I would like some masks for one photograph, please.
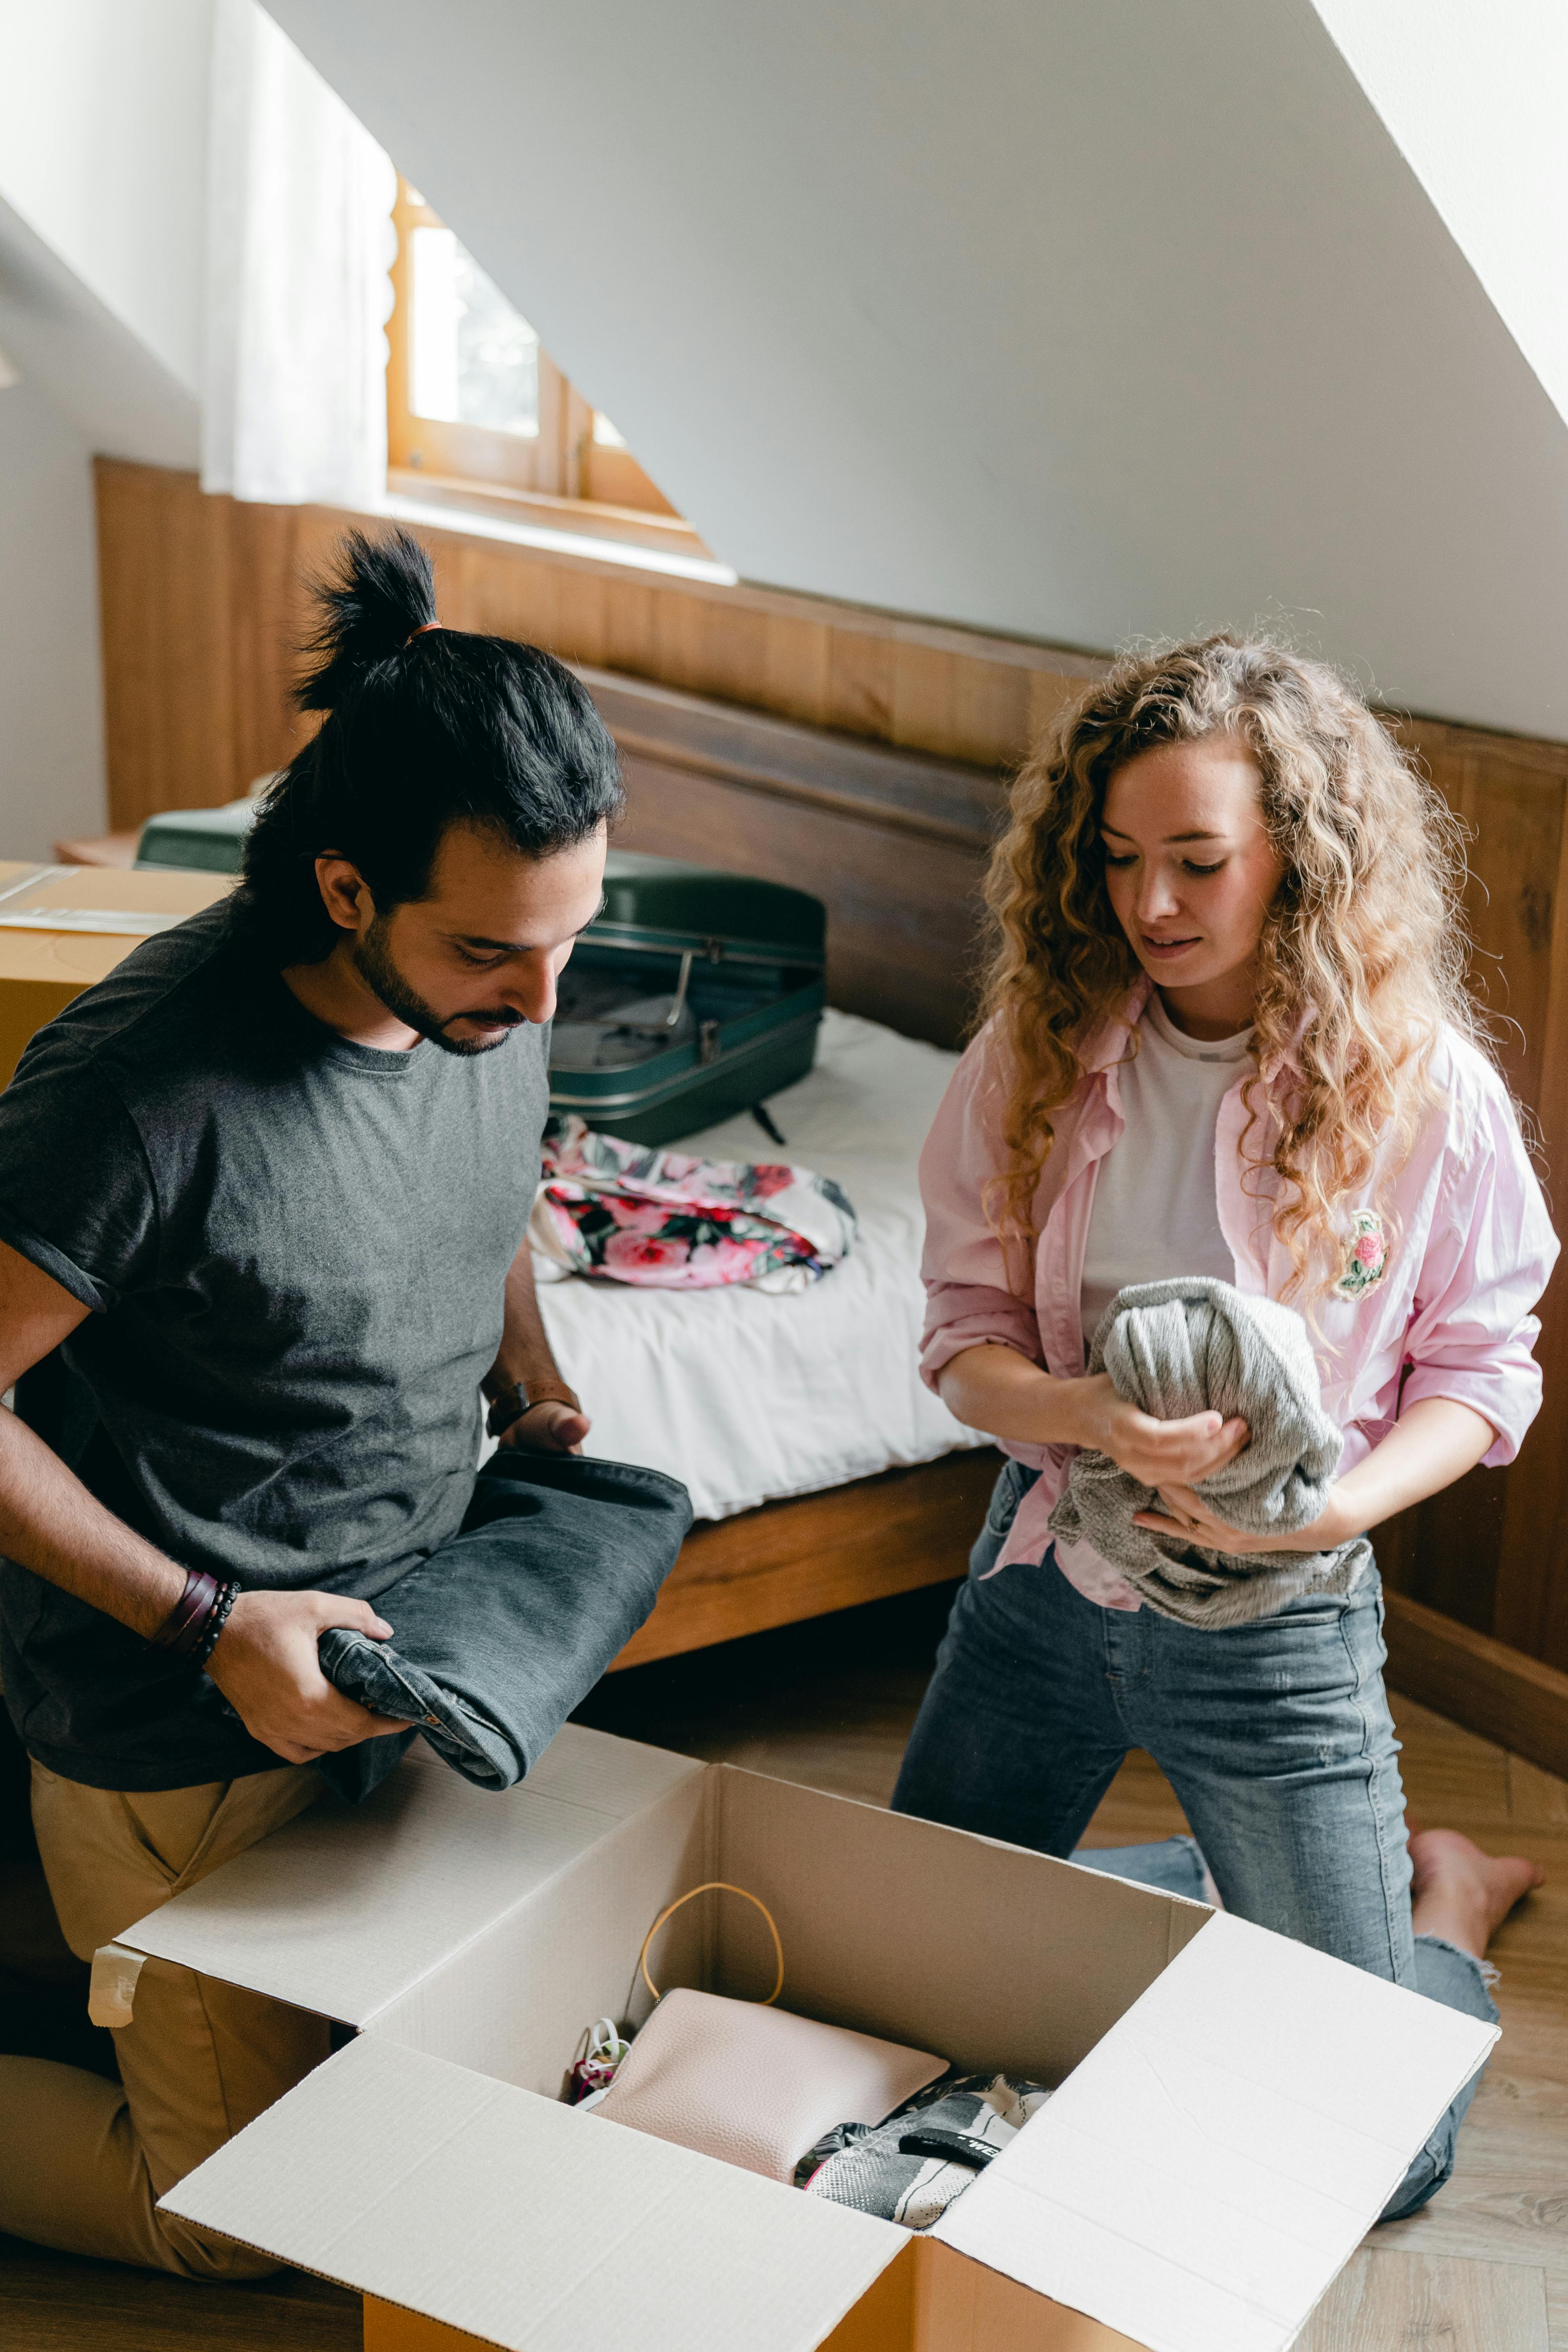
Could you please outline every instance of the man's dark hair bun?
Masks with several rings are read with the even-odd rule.
[[[436,617],[431,562],[417,541],[403,530],[373,540],[356,530],[342,541],[329,575],[315,586],[319,624],[306,651],[310,667],[295,695],[300,707],[326,713],[320,727],[269,786],[246,841],[242,882],[231,904],[236,920],[283,964],[321,961],[341,937],[318,887],[315,858],[334,852],[358,867],[380,916],[426,894],[445,831],[455,823],[484,828],[498,845],[530,859],[544,859],[614,824],[624,807],[616,747],[581,677],[544,650],[507,638],[451,627],[415,635]]]
[[[349,688],[403,649],[413,633],[436,619],[434,579],[429,556],[413,535],[399,529],[376,541],[357,530],[349,532],[340,544],[334,569],[314,589],[322,617],[303,648],[309,666],[295,690],[295,701],[304,709],[331,710],[340,707]]]

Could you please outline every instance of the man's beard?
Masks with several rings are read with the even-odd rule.
[[[473,1009],[449,1015],[445,1023],[433,1008],[405,980],[392,958],[386,943],[386,919],[378,913],[362,942],[352,952],[356,971],[390,1013],[445,1053],[467,1058],[493,1050],[508,1042],[508,1035],[459,1039],[446,1034],[454,1021],[468,1019],[511,1027],[523,1025],[524,1017],[503,1008]]]

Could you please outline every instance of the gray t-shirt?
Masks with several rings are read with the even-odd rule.
[[[100,1498],[177,1561],[255,1588],[325,1589],[372,1598],[458,1530],[473,1490],[479,1434],[479,1384],[500,1345],[505,1276],[523,1236],[535,1189],[547,1093],[545,1028],[521,1028],[494,1053],[456,1058],[426,1043],[401,1054],[353,1045],[309,1015],[219,906],[147,942],[36,1036],[0,1102],[0,1235],[94,1311],[65,1345],[76,1410],[32,1417]],[[0,1564],[0,1671],[16,1728],[33,1756],[65,1777],[99,1786],[142,1790],[232,1777],[277,1765],[229,1715],[207,1677],[9,1561]]]

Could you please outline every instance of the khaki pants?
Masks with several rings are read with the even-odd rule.
[[[329,2051],[324,2021],[153,1958],[144,1963],[135,1990],[132,2023],[114,2032],[122,2084],[47,2061],[0,2055],[0,2230],[52,2248],[210,2279],[261,2276],[279,2267],[274,2261],[155,2211],[156,2199],[320,2063]],[[66,1941],[83,1961],[148,1913],[304,1810],[322,1788],[309,1767],[288,1767],[236,1780],[143,1794],[99,1790],[61,1779],[34,1761],[32,1807],[40,1854]]]

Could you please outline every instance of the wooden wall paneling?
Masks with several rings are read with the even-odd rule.
[[[236,797],[280,763],[278,755],[283,740],[292,750],[300,730],[288,704],[296,646],[302,634],[305,616],[300,578],[302,541],[299,511],[268,507],[247,507],[234,518],[235,555],[230,567],[228,627],[234,689],[233,738],[226,778]],[[262,613],[276,622],[264,635],[256,622]]]
[[[492,625],[547,644],[563,657],[626,672],[801,721],[993,766],[1007,765],[1022,756],[1034,720],[1105,666],[1091,657],[742,584],[733,588],[617,570],[606,562],[531,550],[421,525],[420,533],[441,563],[461,549],[471,573],[487,575]],[[524,576],[553,575],[552,621],[547,629]]]
[[[1467,909],[1477,950],[1471,984],[1492,1026],[1503,1069],[1522,1103],[1539,1122],[1543,1106],[1548,1005],[1552,988],[1556,876],[1563,843],[1564,782],[1560,761],[1533,759],[1500,743],[1487,759],[1467,748],[1460,810],[1476,828]],[[1517,1468],[1505,1475],[1481,1471],[1421,1507],[1416,1592],[1420,1598],[1487,1632],[1538,1613],[1542,1563],[1563,1551],[1546,1530],[1561,1513],[1552,1513],[1533,1541],[1508,1540],[1508,1500],[1516,1482],[1529,1495],[1542,1454],[1553,1450],[1552,1421],[1528,1441]],[[1536,1622],[1527,1644],[1541,1654],[1563,1655],[1545,1646],[1547,1627]],[[1562,1319],[1562,1301],[1556,1297],[1545,1308],[1554,1325]],[[1562,1151],[1552,1150],[1550,1162],[1562,1171]]]
[[[1546,1012],[1551,984],[1555,881],[1563,830],[1564,779],[1502,753],[1483,761],[1473,751],[1467,756],[1464,811],[1477,828],[1467,909],[1476,950],[1471,984],[1495,1034],[1500,1058],[1520,1097],[1539,1116],[1542,1098]]]
[[[102,564],[100,570],[110,805],[113,824],[132,826],[160,807],[191,805],[228,795],[217,787],[231,765],[235,711],[232,630],[228,614],[233,535],[225,510],[202,497],[193,478],[100,464]]]
[[[1028,677],[1027,721],[1017,755],[1020,759],[1038,741],[1048,725],[1094,673],[1086,665],[1081,672],[1065,667],[1056,672],[1041,668],[1030,671]]]
[[[1010,767],[1021,757],[1029,739],[1030,671],[993,662],[963,660],[953,654],[901,642],[894,646],[891,740],[960,760],[972,756],[969,748],[977,740],[1011,747],[999,754],[997,764]]]
[[[617,566],[615,562],[422,525],[454,623],[531,637],[571,659],[613,667],[799,720],[997,768],[1017,761],[1037,722],[1106,665],[1100,657],[746,583],[731,586]],[[244,611],[199,593],[200,631],[183,646],[158,646],[142,677],[143,695],[170,706],[199,695],[209,724],[226,725],[219,709],[236,629],[251,630],[272,646],[293,644],[289,587],[277,576],[289,530],[298,533],[297,562],[367,518],[320,509],[273,509],[202,495],[193,476],[105,458],[98,464],[106,652],[131,651],[139,602],[148,626],[211,579],[192,559],[195,518],[235,561]],[[110,735],[147,737],[150,705],[114,695]],[[129,544],[132,507],[138,515],[142,548]],[[160,550],[171,567],[159,584],[151,578]],[[119,593],[129,573],[141,581],[135,600]],[[258,656],[256,674],[263,701],[268,656]]]
[[[437,608],[457,625],[489,634],[521,636],[533,643],[554,644],[560,635],[556,573],[545,567],[531,567],[511,572],[490,560],[490,550],[482,542],[459,543],[447,540],[437,548]]]
[[[744,788],[860,815],[886,825],[985,850],[1005,814],[1005,793],[994,771],[809,729],[584,665],[579,669],[623,750],[721,778]]]
[[[693,636],[693,649],[721,664],[727,685],[725,698],[752,709],[760,707],[768,674],[767,649],[768,619],[762,613],[742,606],[700,608],[689,604],[683,609],[683,617],[701,614],[704,625],[700,634]]]
[[[1568,1128],[1558,1075],[1568,1037],[1562,1025],[1568,975],[1565,805],[1568,801],[1568,746],[1526,741],[1422,719],[1396,729],[1472,833],[1465,909],[1476,945],[1474,990],[1492,1024],[1504,1073],[1539,1127],[1546,1171],[1568,1165]],[[1494,1633],[1543,1657],[1568,1664],[1568,1622],[1556,1636],[1547,1630],[1551,1595],[1568,1589],[1568,1538],[1561,1470],[1568,1391],[1567,1301],[1555,1283],[1543,1302],[1540,1357],[1548,1380],[1548,1405],[1514,1465],[1505,1471],[1476,1470],[1450,1489],[1378,1530],[1376,1550],[1388,1584],[1479,1632]]]
[[[832,633],[824,621],[795,619],[776,616],[769,625],[760,706],[772,712],[823,726],[828,725]]]
[[[1568,1674],[1510,1645],[1454,1622],[1449,1616],[1399,1591],[1386,1595],[1387,1680],[1393,1688],[1553,1774],[1568,1778]]]
[[[1506,1505],[1512,1471],[1478,1468],[1448,1488],[1373,1531],[1374,1550],[1385,1584],[1480,1633],[1490,1633],[1495,1626],[1502,1574]]]
[[[1492,1630],[1500,1639],[1568,1669],[1568,1276],[1561,1267],[1540,1309],[1542,1328],[1536,1352],[1542,1371],[1545,1402],[1541,1418],[1510,1472],[1500,1549],[1503,1563]],[[1554,875],[1550,976],[1542,1029],[1541,1092],[1538,1108],[1549,1194],[1558,1232],[1568,1229],[1568,824],[1564,823]]]
[[[827,725],[832,728],[884,740],[892,740],[895,693],[895,648],[890,643],[856,632],[833,631],[829,647]]]

